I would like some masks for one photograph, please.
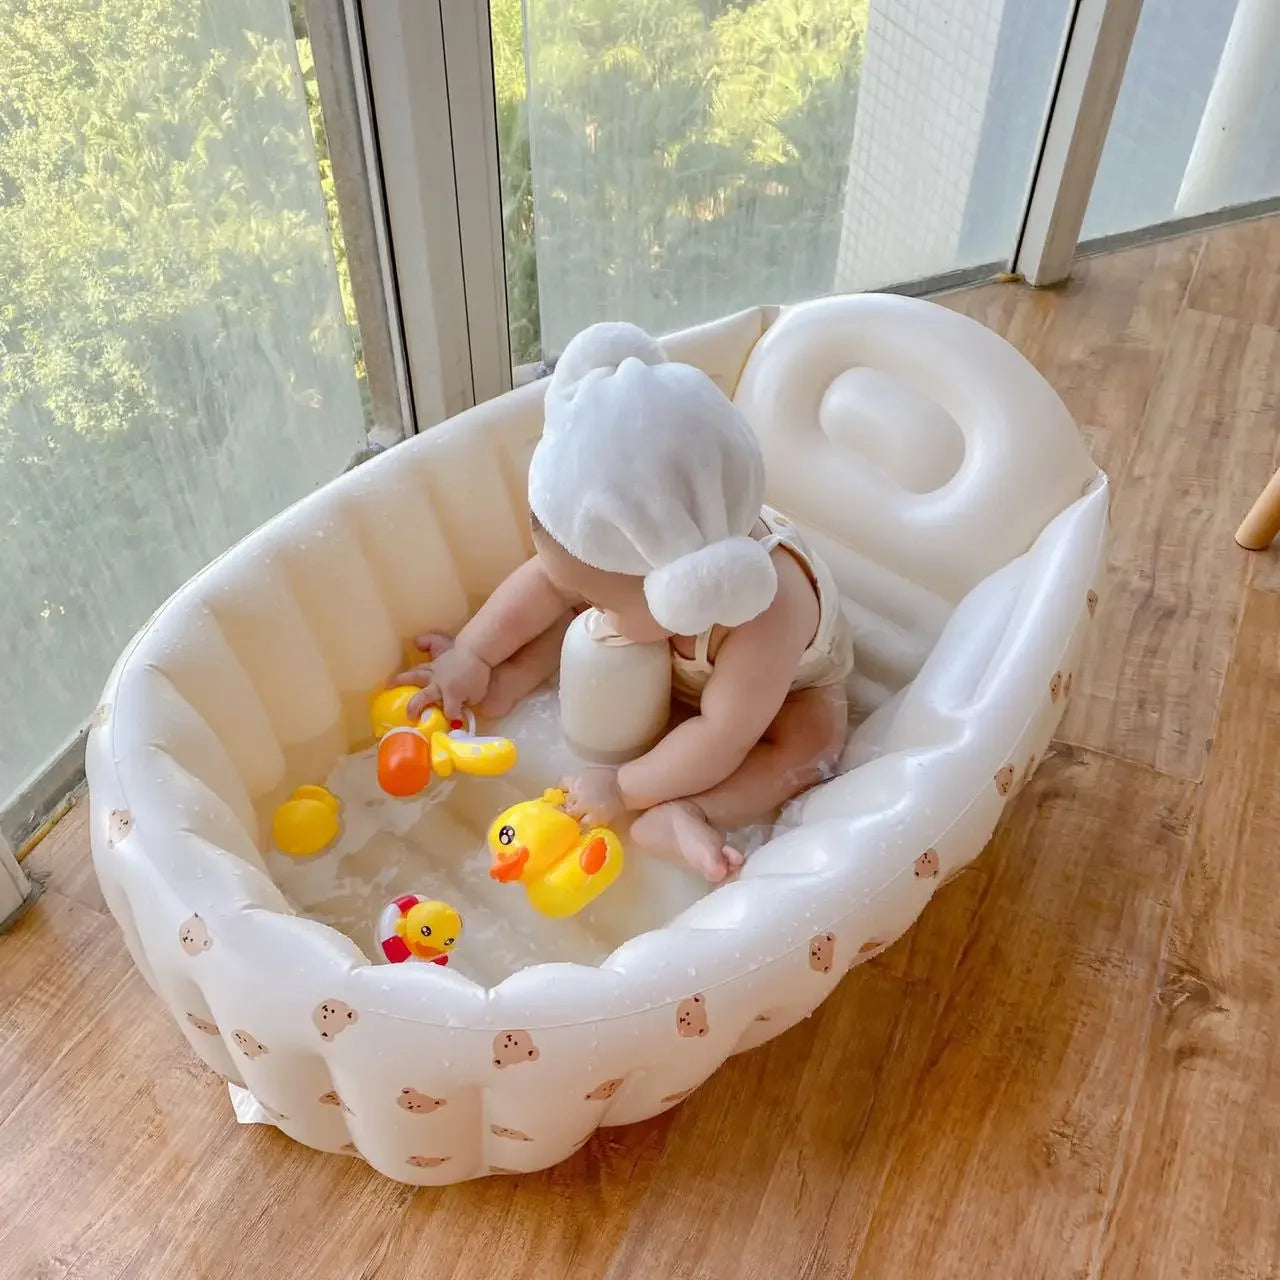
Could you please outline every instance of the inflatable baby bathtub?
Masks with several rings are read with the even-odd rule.
[[[925,301],[864,294],[749,311],[668,339],[669,354],[704,368],[746,413],[766,451],[770,503],[799,523],[833,566],[855,633],[857,668],[851,689],[861,714],[837,776],[797,799],[736,881],[712,890],[677,872],[664,879],[633,856],[621,881],[575,922],[527,922],[515,890],[470,906],[457,966],[380,964],[369,937],[304,914],[281,854],[269,852],[269,813],[298,783],[317,781],[368,740],[367,697],[399,663],[406,638],[424,629],[453,630],[529,551],[523,475],[541,424],[541,383],[474,408],[326,486],[253,534],[180,589],[132,641],[109,680],[88,744],[94,865],[135,961],[198,1054],[254,1113],[312,1147],[359,1156],[389,1177],[424,1185],[543,1168],[576,1151],[598,1127],[645,1119],[683,1100],[729,1056],[761,1044],[812,1012],[846,973],[903,934],[946,880],[981,851],[1005,807],[1041,757],[1066,705],[1098,597],[1109,493],[1060,399],[1019,354],[980,324]],[[432,844],[461,888],[474,861],[483,880],[482,827],[513,796],[529,796],[572,761],[546,714],[516,726],[522,765],[503,780],[461,782],[435,809]],[[475,911],[489,914],[489,936],[533,939],[494,973],[469,976],[465,958]]]

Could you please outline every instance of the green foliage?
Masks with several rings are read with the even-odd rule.
[[[10,423],[20,403],[38,401],[61,426],[80,432],[118,432],[142,413],[174,426],[191,411],[185,389],[156,374],[176,321],[204,309],[211,294],[225,305],[224,324],[246,319],[261,305],[262,292],[240,269],[244,263],[286,285],[304,259],[323,261],[327,248],[298,177],[313,160],[310,137],[279,122],[259,140],[258,155],[246,156],[236,116],[243,101],[287,103],[295,93],[293,51],[246,26],[227,45],[212,38],[202,5],[175,0],[11,0],[0,36],[0,274],[7,286],[2,319],[5,359],[0,372],[0,423]],[[336,335],[320,331],[316,340],[332,342]]]
[[[491,0],[491,25],[503,213],[510,342],[514,364],[532,363],[539,358],[541,346],[537,269],[533,219],[534,206],[530,154],[521,0]]]
[[[828,289],[836,252],[866,19],[866,0],[528,0],[529,88],[522,77],[520,0],[490,0],[502,148],[509,291],[516,358],[534,359],[528,310],[536,297],[534,216],[544,284],[555,282],[556,343],[584,322],[620,314],[665,331],[752,300],[792,298]],[[527,178],[530,114],[537,207]]]
[[[0,741],[0,790],[50,753],[89,708],[115,651],[169,590],[232,541],[339,467],[363,435],[349,337],[340,307],[295,42],[278,7],[253,0],[3,0],[0,28],[0,598],[0,638],[16,663],[0,690],[0,716],[11,729]]]

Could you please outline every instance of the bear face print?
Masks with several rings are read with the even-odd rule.
[[[91,728],[98,729],[105,727],[110,717],[111,707],[110,703],[104,702],[97,706],[91,716],[89,723]]]
[[[759,1013],[754,1016],[753,1022],[767,1022],[771,1021],[770,1015],[763,1013]]]
[[[411,1155],[405,1163],[416,1168],[436,1168],[451,1160],[450,1156]]]
[[[813,971],[825,974],[832,970],[834,957],[835,939],[833,933],[827,932],[813,936],[809,943],[809,966]]]
[[[998,794],[1002,797],[1007,797],[1011,791],[1014,779],[1014,767],[1010,764],[1005,764],[993,777]]]
[[[499,1069],[536,1061],[539,1057],[539,1051],[528,1032],[523,1030],[499,1032],[493,1040],[493,1065]]]
[[[916,879],[935,878],[939,875],[940,862],[937,850],[930,848],[924,851],[914,862],[913,866]]]
[[[1087,611],[1091,618],[1095,615],[1098,602],[1098,593],[1094,590],[1090,589],[1087,593],[1086,598]]]
[[[358,1148],[354,1142],[349,1141],[344,1143],[340,1146],[339,1151],[346,1154],[359,1155]]]
[[[213,1035],[220,1035],[218,1026],[213,1022],[188,1012],[186,1015],[187,1020],[194,1028],[206,1034]]]
[[[1061,693],[1063,680],[1061,671],[1055,671],[1052,676],[1049,683],[1049,690],[1052,702],[1056,703]]]
[[[233,1041],[239,1050],[249,1059],[255,1059],[268,1053],[269,1049],[250,1033],[242,1029],[233,1030],[232,1037]]]
[[[318,1101],[321,1105],[337,1107],[350,1114],[350,1110],[337,1092],[336,1090],[330,1090],[319,1096]]]
[[[358,1020],[358,1012],[346,1003],[338,1000],[326,1000],[317,1006],[313,1012],[312,1019],[323,1040],[330,1041]]]
[[[126,810],[111,810],[108,819],[108,847],[112,847],[126,838],[132,828],[133,822],[131,813]]]
[[[534,1140],[522,1131],[495,1124],[490,1124],[490,1132],[493,1136],[504,1139],[523,1142],[530,1142]]]
[[[397,1099],[397,1106],[413,1114],[428,1114],[446,1105],[446,1100],[433,1097],[412,1088],[403,1088]]]
[[[182,949],[188,956],[195,956],[209,950],[212,945],[212,939],[205,923],[199,915],[195,914],[181,924],[179,930],[179,941]]]
[[[1068,672],[1065,678],[1063,689],[1063,694],[1064,698],[1069,699],[1071,695],[1073,679],[1073,672]]]
[[[591,1101],[606,1101],[613,1098],[623,1083],[623,1078],[614,1078],[605,1081],[586,1094],[584,1100]]]
[[[695,994],[680,1001],[676,1007],[676,1022],[678,1035],[683,1038],[704,1037],[708,1034],[709,1028],[704,995]]]

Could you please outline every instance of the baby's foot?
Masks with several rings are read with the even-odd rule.
[[[743,854],[725,842],[722,834],[708,822],[701,808],[692,800],[674,800],[649,810],[636,820],[632,827],[632,836],[638,844],[655,852],[677,855],[712,883],[717,883],[744,864]]]

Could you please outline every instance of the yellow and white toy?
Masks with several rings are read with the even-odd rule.
[[[391,729],[399,727],[409,727],[416,722],[411,721],[408,714],[408,704],[420,690],[417,686],[403,685],[380,689],[373,694],[370,701],[370,718],[374,735],[379,740]]]
[[[376,693],[371,701],[371,720],[375,733],[380,739],[377,756],[377,773],[380,786],[387,794],[402,798],[416,796],[430,783],[433,773],[445,779],[455,772],[491,778],[505,773],[517,763],[517,746],[508,738],[476,735],[474,716],[466,711],[466,721],[448,721],[439,707],[431,707],[417,723],[410,723],[407,712],[408,701],[419,691],[415,686],[402,686]]]
[[[385,959],[392,964],[413,960],[447,966],[449,957],[461,936],[463,925],[462,917],[454,908],[443,902],[410,893],[397,898],[387,905],[379,917],[378,938]]]
[[[289,799],[275,810],[272,823],[272,837],[279,851],[294,857],[310,856],[322,852],[336,839],[341,829],[341,802],[325,787],[317,785],[305,785],[297,788]]]
[[[493,821],[487,837],[492,859],[489,875],[501,883],[523,882],[530,905],[546,917],[561,918],[576,914],[612,885],[622,870],[624,858],[622,844],[612,830],[603,826],[584,830],[578,821],[564,811],[565,791],[550,788],[541,798],[522,802],[507,809]]]

